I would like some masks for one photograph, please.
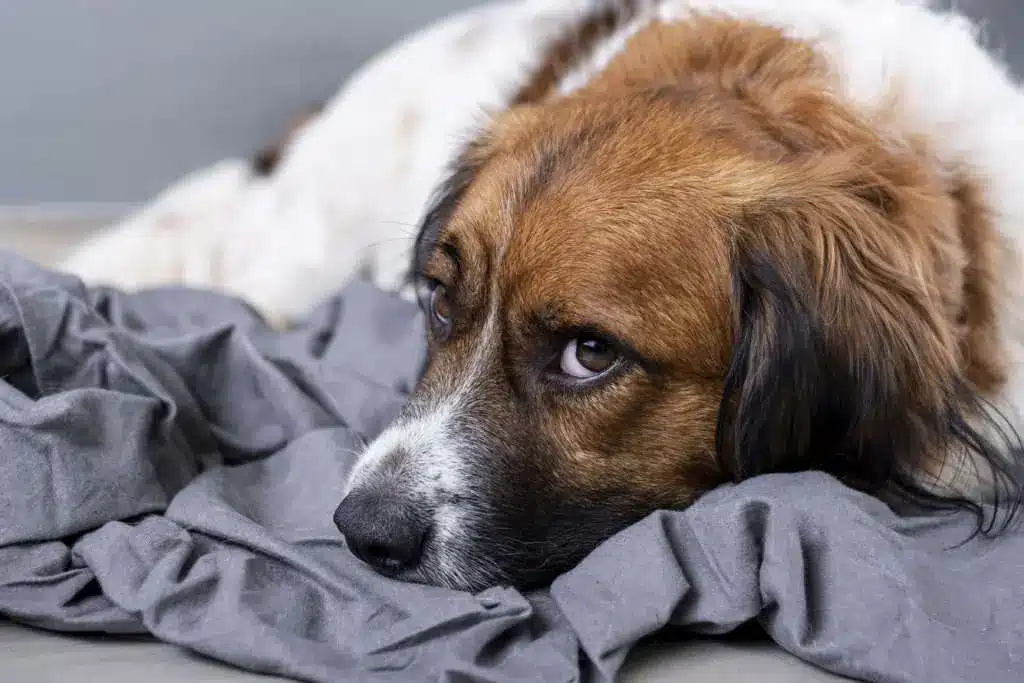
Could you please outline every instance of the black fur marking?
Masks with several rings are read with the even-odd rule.
[[[603,0],[590,8],[567,28],[565,32],[545,48],[543,56],[539,62],[541,66],[533,71],[511,101],[512,106],[535,103],[543,100],[554,92],[558,83],[573,69],[590,57],[603,39],[611,35],[638,15],[649,4],[638,0]]]
[[[949,418],[950,435],[969,453],[979,455],[986,471],[976,473],[984,480],[990,480],[992,501],[990,512],[974,501],[962,499],[946,501],[971,510],[976,514],[979,523],[974,533],[986,536],[995,535],[1009,528],[1024,508],[1024,443],[1010,420],[994,406],[976,393],[963,389],[962,393],[964,402],[971,414],[985,416],[984,424],[991,436],[980,433],[964,416],[964,412],[952,411]],[[922,504],[928,505],[935,502],[927,498]]]
[[[951,379],[949,401],[939,406],[915,406],[901,389],[899,378],[887,376],[884,367],[828,343],[824,326],[813,304],[800,295],[806,289],[787,281],[768,256],[740,252],[734,270],[734,301],[738,314],[738,333],[724,387],[716,434],[717,457],[736,481],[771,472],[814,470],[827,472],[860,489],[877,494],[888,493],[926,508],[968,508],[977,515],[976,533],[990,535],[1006,529],[1024,506],[1024,444],[1008,422],[957,379]],[[923,488],[912,475],[912,463],[926,448],[942,443],[956,443],[980,459],[990,471],[981,473],[994,481],[992,506],[957,498],[943,497]],[[970,424],[968,413],[983,421],[989,437]]]

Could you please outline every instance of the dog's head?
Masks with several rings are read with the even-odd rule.
[[[429,327],[430,359],[421,383],[401,417],[363,454],[335,519],[358,555],[395,577],[473,589],[499,582],[532,586],[573,565],[604,538],[657,508],[684,506],[719,483],[777,470],[824,469],[869,490],[912,486],[911,474],[955,432],[964,387],[997,380],[981,370],[966,378],[961,357],[962,256],[955,203],[912,154],[885,143],[840,104],[810,86],[783,121],[744,100],[704,89],[674,86],[612,93],[599,91],[509,110],[464,152],[430,212],[417,243],[414,269]]]

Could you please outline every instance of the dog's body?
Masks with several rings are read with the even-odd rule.
[[[497,581],[534,584],[567,567],[610,533],[658,507],[684,505],[721,482],[777,470],[821,468],[880,496],[997,498],[1013,507],[1021,493],[1019,441],[1012,432],[1024,393],[1019,302],[1024,228],[1024,96],[980,47],[966,21],[906,0],[701,0],[562,2],[512,4],[468,16],[426,34],[371,68],[293,143],[269,178],[253,180],[228,170],[233,200],[211,205],[209,218],[256,232],[240,239],[261,251],[238,261],[234,242],[211,246],[197,283],[239,291],[280,320],[368,265],[358,245],[381,244],[368,268],[381,285],[398,288],[410,257],[431,326],[431,363],[404,415],[362,457],[336,519],[355,550],[379,568],[402,578],[473,588]],[[86,250],[71,266],[95,280],[111,271],[102,259],[133,235],[140,249],[175,212],[158,208]],[[148,267],[113,275],[125,286],[170,279],[185,262],[171,253],[170,271]],[[379,105],[389,89],[413,84],[424,100]],[[431,205],[426,200],[452,157],[456,164]],[[401,239],[415,220],[423,223],[415,245]],[[180,256],[179,235],[163,227],[161,236]]]

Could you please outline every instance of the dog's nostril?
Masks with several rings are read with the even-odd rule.
[[[356,490],[349,494],[338,507],[334,516],[335,524],[344,536],[350,549],[357,557],[379,570],[391,573],[415,567],[419,562],[429,527],[427,517],[419,507],[394,495],[381,494],[372,490]]]

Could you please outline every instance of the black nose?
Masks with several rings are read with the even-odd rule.
[[[415,567],[420,560],[424,542],[430,527],[426,513],[413,503],[394,495],[382,494],[371,489],[365,490],[358,489],[348,494],[337,508],[334,517],[335,524],[345,537],[350,550],[358,557],[375,568],[386,573],[393,573]]]

